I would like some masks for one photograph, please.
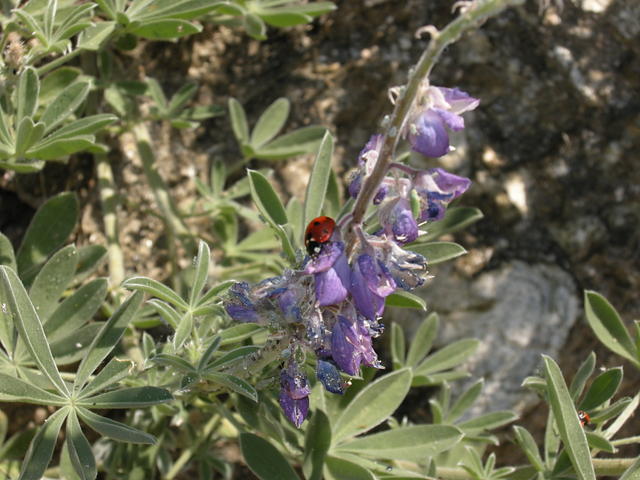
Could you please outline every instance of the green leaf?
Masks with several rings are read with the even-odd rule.
[[[259,16],[249,13],[243,17],[244,26],[248,34],[253,38],[259,40],[266,40],[266,26]]]
[[[404,332],[401,326],[396,322],[392,322],[391,329],[391,339],[390,343],[391,347],[391,356],[394,370],[405,366],[406,344]]]
[[[253,345],[248,346],[242,346],[225,353],[219,358],[207,365],[207,371],[211,371],[214,369],[219,368],[232,362],[235,362],[243,357],[258,351],[260,347]]]
[[[100,265],[102,261],[106,258],[107,250],[103,245],[86,245],[78,248],[78,264],[74,281],[79,283],[96,270]]]
[[[540,455],[538,447],[532,435],[525,428],[518,426],[513,426],[516,441],[522,449],[533,467],[539,472],[543,472],[545,469],[543,461]]]
[[[634,463],[627,469],[619,480],[640,480],[640,457],[638,457]]]
[[[598,339],[608,348],[615,353],[629,360],[640,368],[640,357],[638,350],[614,307],[601,295],[596,292],[588,290],[584,292],[584,302],[587,321]]]
[[[38,99],[40,88],[40,82],[36,70],[30,66],[26,66],[23,70],[19,78],[16,93],[16,103],[17,107],[16,116],[16,124],[20,123],[25,117],[32,117],[36,112],[38,104]]]
[[[252,386],[244,380],[240,378],[229,374],[212,372],[205,375],[207,379],[224,386],[231,390],[256,402],[258,401],[258,395],[254,387]]]
[[[358,464],[345,459],[329,456],[325,463],[325,480],[376,480],[376,476],[366,468]]]
[[[274,140],[266,145],[262,146],[254,155],[257,158],[267,160],[279,160],[316,151],[328,130],[324,127],[318,126],[308,126],[283,135]]]
[[[167,40],[184,36],[192,35],[201,31],[202,27],[184,20],[174,19],[156,20],[146,21],[138,27],[134,29],[130,32],[139,37],[155,40]]]
[[[149,359],[156,364],[170,366],[179,371],[192,374],[197,373],[195,368],[189,362],[182,358],[176,355],[170,354],[160,353]]]
[[[476,350],[480,342],[475,339],[462,339],[446,346],[434,353],[430,355],[420,364],[414,370],[414,375],[427,375],[452,368],[461,364],[469,358]]]
[[[247,465],[256,476],[261,480],[299,480],[298,476],[282,454],[268,441],[258,436],[251,433],[240,433],[240,447],[244,458]]]
[[[410,308],[425,311],[427,310],[427,306],[425,300],[418,296],[409,292],[402,290],[398,290],[385,298],[385,305],[391,307]]]
[[[317,217],[321,214],[327,191],[329,179],[331,172],[331,163],[334,147],[334,140],[332,135],[327,131],[320,145],[306,191],[304,205],[304,217],[303,228],[313,219]]]
[[[44,325],[44,330],[49,340],[54,341],[58,340],[69,333],[75,331],[92,318],[102,304],[106,297],[108,286],[108,281],[104,278],[98,278],[84,285],[61,303],[53,312]]]
[[[69,391],[56,366],[46,337],[37,313],[16,273],[4,266],[0,266],[0,281],[8,298],[6,299],[13,316],[14,323],[30,354],[42,372],[52,383],[61,395],[68,396]]]
[[[21,245],[17,253],[17,263],[20,276],[27,281],[35,275],[35,268],[47,259],[49,255],[60,247],[66,240],[75,227],[77,221],[79,208],[77,199],[74,193],[62,193],[50,199],[39,208],[30,223]]]
[[[46,405],[62,406],[66,403],[65,399],[59,395],[48,392],[36,386],[19,379],[13,376],[4,373],[0,373],[0,401],[5,402],[17,402]]]
[[[61,92],[45,109],[40,119],[46,126],[45,133],[52,130],[61,123],[79,107],[85,99],[89,91],[90,86],[89,82],[75,82],[70,85]]]
[[[77,412],[81,419],[91,428],[103,436],[119,441],[132,443],[149,444],[154,444],[156,440],[153,436],[127,425],[96,414],[82,407],[78,407]]]
[[[139,408],[161,404],[173,400],[171,393],[165,389],[151,386],[144,386],[140,387],[133,387],[120,389],[89,397],[83,397],[77,401],[77,405],[94,409],[111,409],[134,408]]]
[[[127,377],[132,372],[135,365],[131,360],[122,360],[114,357],[106,364],[94,378],[90,380],[88,384],[80,391],[79,396],[82,397],[87,397],[114,384]]]
[[[327,453],[331,445],[331,428],[329,420],[324,412],[317,408],[313,413],[309,423],[305,437],[303,468],[304,475],[307,480],[322,480],[323,467]]]
[[[42,322],[46,323],[49,317],[57,305],[58,301],[73,278],[76,270],[78,256],[77,251],[74,245],[70,245],[58,251],[46,262],[37,275],[29,290],[29,296],[36,310],[41,312],[40,317]]]
[[[101,330],[92,343],[87,354],[80,364],[77,371],[74,386],[75,391],[79,391],[84,385],[91,375],[116,345],[124,333],[126,328],[138,309],[142,301],[143,296],[141,292],[136,292],[129,296],[104,325]]]
[[[101,323],[92,323],[84,326],[74,331],[64,331],[66,335],[50,343],[52,353],[57,365],[68,365],[77,362],[83,358],[89,346],[101,328]]]
[[[621,383],[623,372],[622,367],[617,367],[606,371],[597,376],[591,385],[580,404],[579,409],[589,411],[594,409],[602,405],[614,395]]]
[[[180,112],[185,106],[193,97],[198,90],[198,86],[193,83],[187,83],[180,88],[172,97],[169,103],[168,108],[168,114],[170,118],[177,116]]]
[[[228,102],[228,106],[232,128],[236,138],[241,145],[249,142],[249,129],[245,111],[240,103],[235,98],[231,97]]]
[[[96,146],[94,137],[90,135],[79,136],[67,138],[55,138],[52,134],[52,138],[48,137],[43,141],[36,144],[27,151],[27,155],[42,160],[56,160],[61,161],[67,156],[74,153],[85,150],[90,150]]]
[[[334,429],[334,445],[347,438],[352,437],[369,430],[386,420],[398,407],[404,399],[410,387],[412,375],[410,369],[401,369],[389,374],[385,375],[372,383],[359,392],[335,421]]]
[[[431,313],[420,325],[413,338],[410,345],[406,360],[406,365],[408,366],[415,367],[420,362],[421,362],[431,349],[439,328],[439,316],[435,313]]]
[[[445,425],[419,425],[394,429],[357,438],[347,443],[340,444],[337,451],[347,451],[368,456],[395,460],[420,461],[427,457],[431,457],[450,449],[463,438],[463,434],[457,427]]]
[[[112,21],[104,21],[95,23],[82,31],[78,37],[77,48],[90,51],[97,51],[101,50],[104,44],[116,28],[116,22]]]
[[[161,0],[152,3],[140,13],[141,15],[136,14],[134,18],[138,20],[154,18],[169,18],[192,19],[202,16],[221,6],[224,2],[217,2],[209,0],[193,0],[179,1]]]
[[[177,307],[183,310],[188,310],[189,306],[180,296],[167,286],[155,280],[145,277],[139,276],[135,276],[125,280],[122,285],[124,288],[141,291],[145,292],[160,299],[164,300]]]
[[[48,74],[42,79],[39,98],[42,105],[47,105],[64,90],[64,88],[78,79],[82,72],[79,68],[65,66],[57,69]]]
[[[52,414],[40,428],[33,439],[25,456],[22,468],[18,480],[40,480],[44,473],[52,458],[58,435],[63,423],[69,412],[69,407],[64,407]]]
[[[211,359],[213,355],[218,349],[220,345],[220,341],[221,339],[219,335],[216,335],[211,341],[209,345],[203,354],[198,362],[197,370],[200,371],[204,370]]]
[[[95,459],[90,444],[82,431],[75,411],[71,409],[67,423],[67,446],[70,459],[75,470],[82,480],[92,480],[96,478],[97,474],[97,469]]]
[[[196,305],[207,280],[210,263],[210,251],[209,247],[202,239],[199,243],[198,251],[195,262],[195,270],[193,284],[191,288],[189,304],[192,306]]]
[[[0,265],[5,265],[12,269],[12,270],[17,271],[16,259],[13,247],[10,241],[5,235],[0,232]]]
[[[515,413],[508,411],[496,411],[459,423],[457,426],[464,431],[466,435],[476,435],[486,430],[491,430],[515,421],[518,417]]]
[[[272,26],[282,28],[309,23],[313,18],[304,14],[291,11],[285,11],[279,12],[273,11],[273,13],[263,12],[260,13],[260,17],[268,24]]]
[[[276,225],[286,225],[288,221],[285,210],[277,194],[265,176],[258,171],[247,169],[248,176],[250,181],[251,195],[254,202],[260,213],[264,216],[266,220]]]
[[[180,322],[181,317],[169,304],[157,299],[152,299],[147,302],[148,306],[149,305],[158,313],[162,320],[166,322],[175,330],[178,326]]]
[[[194,320],[192,312],[186,312],[181,318],[176,329],[175,334],[173,338],[173,348],[177,351],[191,335],[194,325]]]
[[[166,113],[168,106],[168,102],[162,88],[157,79],[150,77],[146,77],[145,81],[148,87],[148,92],[156,104],[156,106],[161,112]]]
[[[237,250],[246,252],[257,251],[261,251],[275,249],[281,244],[271,229],[264,229],[253,232],[236,245]]]
[[[24,117],[18,125],[15,143],[15,156],[20,157],[24,156],[26,151],[33,145],[41,139],[45,128],[44,124],[40,122],[34,124],[32,119],[29,117]]]
[[[569,389],[573,400],[577,401],[578,397],[582,394],[583,390],[588,379],[592,374],[595,368],[596,356],[592,351],[582,364],[581,364],[572,381]]]
[[[594,432],[585,432],[590,449],[591,448],[600,450],[604,451],[608,453],[616,453],[616,448],[606,439],[602,436]]]
[[[471,406],[476,400],[481,392],[485,381],[481,378],[468,388],[457,400],[450,408],[445,417],[445,422],[452,423],[459,419]]]
[[[415,243],[406,245],[406,249],[422,255],[426,258],[429,265],[433,265],[447,261],[458,257],[467,253],[467,251],[461,246],[455,243],[449,242],[430,242],[428,243]]]
[[[87,138],[82,136],[90,135],[100,130],[104,127],[116,121],[118,117],[112,114],[98,114],[84,117],[69,123],[56,131],[47,137],[47,141],[78,137]]]
[[[471,207],[453,207],[447,209],[444,218],[436,222],[428,223],[426,227],[428,233],[420,238],[426,241],[436,239],[448,233],[452,233],[460,230],[474,223],[483,218],[483,214],[479,209]]]
[[[262,114],[258,120],[251,134],[250,143],[252,147],[256,150],[275,137],[284,125],[288,117],[290,109],[290,102],[285,98],[279,98],[270,105]]]
[[[595,480],[595,474],[592,463],[589,448],[584,431],[580,423],[568,389],[566,385],[560,369],[553,359],[543,354],[545,373],[547,379],[549,402],[551,406],[562,441],[574,467],[575,472],[580,480]]]

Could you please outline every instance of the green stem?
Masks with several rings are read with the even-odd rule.
[[[524,0],[488,0],[472,3],[469,9],[449,24],[441,31],[432,34],[431,41],[414,68],[406,86],[398,97],[394,110],[385,129],[383,145],[373,172],[366,178],[354,205],[353,209],[349,243],[355,239],[352,227],[361,225],[363,218],[391,164],[396,146],[402,134],[403,128],[411,112],[421,85],[428,77],[435,64],[446,47],[458,40],[463,33],[477,27],[488,18],[497,14],[509,6],[521,4]]]
[[[640,443],[640,436],[635,436],[633,437],[629,437],[611,441],[611,444],[615,446],[627,445],[629,444]]]
[[[119,241],[119,235],[117,217],[117,211],[119,204],[119,199],[116,191],[114,178],[111,166],[106,155],[98,153],[95,157],[99,191],[103,214],[104,227],[106,236],[109,268],[109,275],[112,287],[118,287],[125,278],[124,257]]]
[[[172,480],[193,456],[204,442],[208,440],[210,435],[218,426],[221,420],[220,416],[216,414],[211,417],[205,425],[195,441],[184,450],[172,466],[165,476],[165,480]]]
[[[75,57],[83,51],[78,48],[68,54],[59,57],[46,64],[41,66],[36,69],[38,76],[41,77],[45,74],[54,69],[64,64]]]

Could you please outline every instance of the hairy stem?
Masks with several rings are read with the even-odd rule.
[[[398,96],[394,110],[383,133],[384,139],[375,169],[364,181],[361,189],[353,208],[351,226],[356,226],[361,224],[366,211],[377,191],[393,159],[393,155],[397,144],[401,136],[402,130],[411,112],[421,85],[428,77],[435,64],[446,47],[455,42],[464,32],[477,27],[487,19],[497,14],[509,6],[521,4],[524,0],[486,0],[472,3],[466,11],[440,31],[432,34],[431,41],[411,73],[408,83]],[[349,233],[350,244],[355,238],[352,228]]]
[[[95,155],[96,168],[98,179],[98,185],[103,214],[104,229],[107,242],[107,249],[109,268],[109,275],[112,287],[118,287],[124,279],[125,273],[123,255],[119,242],[119,237],[117,217],[117,210],[119,203],[119,199],[115,187],[114,177],[110,164],[106,155],[102,154]]]

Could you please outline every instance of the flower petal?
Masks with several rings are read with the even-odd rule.
[[[299,428],[307,416],[309,408],[309,397],[306,397],[298,399],[294,399],[281,390],[279,398],[279,402],[286,417],[298,428]]]
[[[328,392],[339,394],[344,394],[345,385],[336,366],[329,362],[318,359],[317,364],[316,375],[318,379],[323,385]]]
[[[434,110],[426,110],[417,116],[413,124],[414,129],[410,132],[409,139],[413,150],[430,157],[440,157],[449,152],[449,138],[441,118]]]

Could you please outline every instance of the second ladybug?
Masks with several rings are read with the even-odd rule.
[[[329,241],[335,229],[336,225],[335,221],[331,218],[327,216],[320,216],[313,219],[308,225],[305,231],[304,239],[306,250],[310,256],[317,256],[321,251],[323,245]]]

